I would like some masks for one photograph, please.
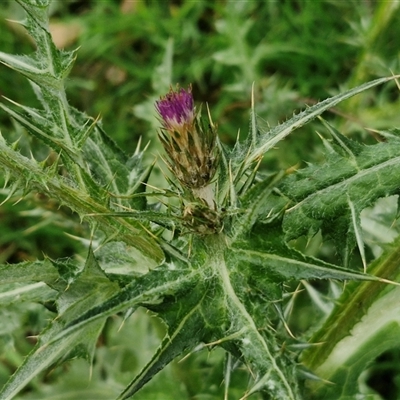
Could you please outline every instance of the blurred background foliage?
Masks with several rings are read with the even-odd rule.
[[[349,0],[233,1],[57,0],[52,2],[50,29],[58,48],[71,49],[80,48],[76,62],[67,83],[70,104],[94,117],[101,116],[105,130],[128,154],[133,152],[140,137],[150,144],[148,155],[150,163],[162,150],[155,139],[158,125],[154,110],[154,101],[169,90],[170,85],[192,86],[196,103],[209,105],[213,119],[218,124],[220,137],[228,145],[232,145],[238,135],[243,139],[248,133],[251,89],[254,82],[255,103],[261,129],[265,131],[304,108],[341,91],[379,77],[400,72],[400,9],[398,1]],[[20,397],[26,399],[112,399],[150,357],[164,329],[155,318],[136,315],[123,323],[118,316],[110,320],[99,343],[95,364],[91,370],[82,360],[53,368],[33,382]],[[70,212],[38,194],[29,194],[23,197],[13,197],[0,207],[0,263],[11,263],[45,257],[85,257],[86,240],[76,238],[90,237],[86,227]],[[218,352],[208,353],[204,351],[166,369],[147,387],[137,395],[137,399],[222,399],[224,355]],[[345,102],[325,115],[342,133],[370,144],[380,139],[376,131],[400,126],[398,91],[394,84],[369,91]],[[12,373],[32,346],[36,335],[53,315],[51,309],[33,304],[3,304],[0,310],[2,325],[0,332],[0,385]],[[264,170],[285,169],[323,160],[322,143],[315,131],[324,132],[323,126],[316,122],[295,132],[264,157]],[[33,52],[34,45],[21,26],[11,21],[23,19],[23,12],[13,0],[3,0],[0,10],[0,51],[21,54]],[[5,67],[0,65],[0,94],[27,105],[38,105],[33,93],[25,79]],[[307,312],[292,320],[294,332],[300,334],[313,327],[317,319],[329,311],[329,301],[318,296],[312,286],[305,285],[305,291],[314,301],[304,307]],[[0,129],[8,141],[18,140],[23,152],[45,159],[48,153],[1,112]],[[374,367],[377,374],[387,367],[386,374],[396,376],[398,353],[392,352]],[[237,399],[246,387],[246,374],[239,369],[233,377],[231,399]],[[400,398],[400,391],[396,381],[378,389],[384,399]],[[318,237],[308,247],[308,252],[324,251]],[[333,299],[341,289],[329,283],[324,290]],[[0,203],[7,198],[7,189],[0,190]]]

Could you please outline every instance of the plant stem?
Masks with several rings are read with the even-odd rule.
[[[295,394],[283,371],[280,367],[271,351],[273,344],[261,335],[251,315],[236,293],[235,289],[230,278],[230,272],[229,267],[226,263],[224,255],[227,248],[227,238],[222,234],[215,235],[210,235],[206,238],[207,244],[210,249],[210,264],[214,271],[215,275],[219,277],[222,286],[225,294],[226,305],[234,325],[230,326],[230,331],[234,330],[240,333],[241,348],[245,359],[251,359],[252,363],[257,365],[260,371],[265,371],[264,375],[260,377],[256,377],[256,382],[249,394],[257,391],[258,387],[263,388],[269,382],[279,381],[281,388],[280,393],[284,393],[286,400],[296,400]]]

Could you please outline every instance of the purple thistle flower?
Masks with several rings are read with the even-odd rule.
[[[160,117],[162,127],[159,137],[165,149],[169,159],[167,160],[169,168],[183,185],[189,188],[201,188],[207,185],[215,174],[216,168],[217,153],[216,144],[216,130],[211,120],[207,125],[203,123],[199,114],[195,109],[191,86],[186,90],[178,87],[175,92],[171,87],[170,92],[156,102],[155,107]]]
[[[192,125],[195,117],[195,111],[193,98],[190,85],[187,91],[181,88],[176,93],[171,89],[169,93],[156,102],[156,108],[162,120],[163,127],[166,129],[171,130],[181,131],[183,127]]]

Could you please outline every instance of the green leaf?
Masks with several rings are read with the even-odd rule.
[[[97,321],[102,321],[108,316],[130,308],[135,308],[139,305],[144,305],[160,314],[168,324],[168,334],[160,349],[138,377],[127,388],[122,398],[127,398],[138,389],[169,362],[185,350],[192,348],[199,342],[205,338],[205,333],[198,327],[203,325],[205,332],[210,331],[204,324],[204,317],[211,309],[209,304],[203,304],[205,298],[212,298],[205,289],[202,281],[197,278],[198,272],[185,269],[177,269],[171,265],[151,271],[147,274],[137,278],[130,284],[126,286],[110,299],[91,310],[85,300],[79,300],[79,309],[89,309],[86,313],[68,323],[65,329],[52,338],[50,345],[59,341],[64,341],[66,337],[75,336],[79,332]],[[64,313],[64,318],[70,319],[71,308],[75,316],[78,312],[77,305],[75,304]],[[184,305],[177,300],[181,292],[186,293]],[[200,284],[201,288],[192,289]],[[89,296],[92,301],[93,296]]]
[[[198,278],[199,272],[195,270],[182,269],[173,264],[160,266],[146,274],[135,279],[119,291],[112,297],[105,302],[95,307],[90,308],[80,316],[70,322],[60,336],[69,335],[78,329],[95,320],[104,318],[132,307],[134,308],[140,305],[148,305],[162,303],[166,296],[178,296],[179,291],[188,292],[196,283]]]
[[[386,142],[362,147],[358,153],[352,156],[335,153],[329,154],[326,163],[320,166],[311,165],[282,181],[279,190],[290,203],[285,213],[283,227],[288,240],[296,238],[302,235],[314,235],[320,228],[323,234],[333,238],[336,244],[341,251],[348,254],[357,241],[361,247],[361,238],[358,232],[357,223],[359,213],[366,207],[373,204],[379,198],[400,193],[396,177],[400,170],[400,140],[396,137],[392,137]],[[347,245],[343,247],[343,237],[347,237]]]
[[[49,287],[43,282],[35,282],[37,283],[23,284],[12,284],[14,285],[6,284],[0,284],[0,305],[5,306],[10,304],[26,302],[43,302],[54,301],[57,296],[57,292]]]
[[[75,319],[91,306],[101,303],[112,296],[119,289],[118,285],[109,281],[98,265],[90,250],[84,269],[76,275],[75,279],[68,278],[66,282],[54,282],[52,286],[60,292],[56,302],[59,313],[64,317],[62,321],[52,321],[49,326],[39,337],[38,343],[0,392],[0,399],[7,399],[12,397],[19,391],[35,376],[41,371],[57,361],[69,357],[83,357],[92,362],[97,340],[107,318],[102,318],[79,329],[73,334],[56,341],[54,339],[64,328],[66,321]],[[65,262],[60,268],[64,269],[69,268]]]
[[[76,153],[72,147],[64,140],[64,134],[60,127],[56,126],[52,120],[51,114],[44,111],[35,109],[18,104],[15,103],[8,99],[6,99],[23,111],[17,111],[1,103],[0,107],[29,131],[29,132],[58,153],[64,152],[71,157],[77,159]]]
[[[255,265],[251,269],[251,274],[257,274],[257,276],[264,276],[268,280],[274,282],[283,282],[289,280],[314,279],[362,280],[379,280],[379,278],[334,265],[318,259],[314,257],[308,256],[287,245],[284,235],[279,226],[279,220],[264,224],[258,221],[251,233],[238,239],[232,241],[227,251],[227,255],[229,262],[234,263],[240,261]]]
[[[40,55],[36,54],[32,56],[25,56],[11,55],[0,51],[0,62],[18,72],[40,87],[45,90],[47,95],[55,95],[62,87],[62,80],[67,74],[72,67],[74,61],[76,56],[75,52],[67,53],[69,54],[64,53],[63,65],[65,64],[59,72],[49,70],[48,66],[43,61]]]
[[[148,381],[158,372],[174,359],[185,351],[191,350],[200,343],[210,341],[211,334],[214,330],[215,318],[207,318],[212,306],[210,299],[211,299],[214,291],[201,281],[185,297],[185,302],[173,301],[166,308],[166,304],[149,308],[158,313],[168,325],[167,334],[158,350],[150,361],[145,367],[125,389],[118,399],[128,399],[134,394]]]
[[[246,170],[255,162],[262,157],[265,153],[276,145],[279,141],[283,139],[293,131],[308,123],[320,115],[325,111],[333,107],[339,103],[353,96],[369,89],[373,87],[390,81],[399,77],[400,76],[392,76],[371,81],[325,100],[310,107],[283,123],[273,128],[265,134],[260,134],[256,143],[250,141],[247,145],[249,148],[248,152],[243,159],[243,165],[239,162],[239,168]],[[242,153],[238,155],[239,160],[243,156],[243,149],[238,149],[238,153]]]
[[[248,248],[241,248],[239,243],[232,248],[232,257],[236,257],[240,260],[254,264],[262,268],[258,270],[261,275],[268,274],[269,279],[276,281],[281,281],[307,279],[326,279],[349,280],[366,280],[379,281],[379,278],[340,267],[322,261],[312,257],[306,257],[301,253],[288,248],[286,254],[284,255],[273,252],[269,253],[262,251],[253,250]]]
[[[126,218],[138,221],[152,222],[164,227],[172,229],[176,227],[181,227],[183,224],[183,219],[174,215],[168,214],[164,212],[148,211],[126,211],[124,212],[114,212],[102,214],[100,215],[106,216],[110,216]],[[91,216],[96,216],[96,214],[92,214]]]
[[[278,347],[274,336],[270,334],[269,329],[258,326],[249,309],[243,299],[248,289],[240,277],[241,263],[237,258],[233,257],[230,249],[226,249],[226,238],[221,235],[208,240],[209,250],[213,254],[212,265],[221,284],[223,297],[220,302],[225,305],[229,319],[226,323],[229,328],[224,339],[219,340],[228,342],[224,346],[235,355],[242,354],[244,361],[252,373],[255,382],[248,394],[258,391],[265,391],[271,396],[277,398],[294,399],[298,398],[298,391],[292,361],[284,355],[277,352]]]
[[[268,240],[258,237],[256,233],[248,241],[237,241],[229,248],[228,257],[233,260],[237,259],[255,265],[251,269],[252,273],[265,277],[274,282],[284,282],[290,280],[313,279],[361,280],[366,280],[379,281],[379,278],[366,274],[334,265],[323,261],[313,257],[307,256],[296,250],[288,246],[277,234],[276,239]],[[262,229],[270,229],[266,224]]]
[[[233,224],[234,229],[232,239],[234,241],[250,232],[255,224],[259,221],[260,218],[267,218],[271,220],[278,217],[282,214],[283,209],[279,208],[279,204],[277,201],[275,209],[271,208],[271,204],[268,200],[268,198],[274,189],[277,183],[283,178],[283,173],[278,173],[255,184],[248,190],[245,193],[241,198],[240,214],[235,220]]]
[[[146,204],[145,197],[139,198],[133,195],[144,192],[146,183],[152,168],[152,166],[144,168],[142,164],[143,153],[138,148],[134,155],[129,157],[121,150],[111,138],[109,138],[97,122],[95,127],[83,146],[83,155],[89,167],[91,174],[98,183],[107,189],[112,202],[109,208],[114,209],[119,206],[137,209],[143,209]]]
[[[168,328],[167,336],[160,349],[138,377],[130,385],[121,396],[125,399],[131,395],[164,366],[183,351],[193,349],[198,343],[216,341],[237,356],[243,355],[245,361],[254,373],[255,381],[254,392],[268,388],[272,394],[295,400],[297,389],[294,381],[293,364],[274,352],[277,347],[272,336],[261,333],[238,294],[243,292],[243,281],[234,279],[233,271],[229,272],[223,253],[225,246],[225,237],[217,235],[207,240],[207,244],[203,254],[201,243],[197,243],[198,253],[190,265],[174,262],[157,268],[144,275],[137,278],[106,301],[92,308],[77,318],[69,321],[64,330],[53,338],[54,342],[74,334],[85,326],[115,313],[135,308],[140,305],[156,312],[165,322]],[[238,263],[233,263],[229,268],[239,268]],[[275,386],[271,389],[271,380]]]
[[[126,245],[123,241],[117,242],[114,241],[106,243],[96,250],[96,258],[107,276],[111,280],[115,279],[130,283],[133,278],[144,274],[157,267],[157,264],[144,257],[143,254],[132,246]]]
[[[65,81],[77,53],[58,50],[53,43],[48,28],[48,2],[32,1],[28,2],[20,1],[27,14],[25,26],[36,42],[36,50],[31,56],[16,56],[0,53],[0,61],[24,75],[31,81],[35,93],[43,106],[43,111],[15,104],[15,109],[2,104],[1,107],[26,128],[29,132],[55,151],[61,159],[63,174],[59,174],[58,163],[47,169],[33,160],[29,163],[8,149],[0,162],[10,173],[13,178],[26,183],[26,190],[40,190],[83,216],[92,213],[104,213],[129,209],[145,210],[147,198],[134,196],[144,191],[152,166],[146,168],[142,166],[142,152],[138,149],[132,157],[127,157],[103,131],[99,122],[76,110],[68,104],[65,88]],[[120,236],[152,258],[160,262],[164,257],[163,253],[152,235],[146,233],[142,224],[117,218],[101,217],[94,222],[111,237]],[[145,241],[149,245],[146,251],[142,246]]]
[[[25,359],[23,363],[3,387],[0,393],[0,399],[4,400],[12,398],[39,373],[62,357],[67,355],[77,346],[88,341],[92,342],[96,340],[104,324],[104,320],[90,325],[84,329],[62,340],[49,344],[50,339],[59,332],[62,327],[59,323],[53,321],[51,325],[39,338],[39,342],[32,351]]]
[[[63,283],[59,284],[62,294],[57,301],[57,307],[60,315],[62,315],[64,322],[70,320],[74,319],[88,309],[96,305],[113,296],[119,290],[119,286],[115,283],[110,281],[98,264],[91,249],[90,249],[86,260],[85,267],[72,278],[70,277],[66,280],[67,286]]]
[[[320,343],[307,349],[302,355],[302,362],[315,374],[320,377],[321,381],[310,382],[307,386],[307,396],[312,396],[316,399],[321,398],[334,399],[355,396],[359,390],[358,386],[354,383],[369,364],[385,351],[399,346],[399,337],[400,327],[398,299],[400,290],[398,286],[381,284],[376,282],[351,282],[347,286],[341,297],[337,300],[335,308],[323,325],[311,338],[310,343]],[[398,263],[400,251],[400,236],[386,250],[383,254],[370,265],[369,271],[381,278],[398,281],[399,275]],[[326,381],[332,382],[327,385]]]
[[[397,302],[400,291],[396,290],[391,296],[386,296],[382,301],[378,301],[370,311],[364,317],[364,323],[354,326],[351,335],[339,342],[328,358],[314,373],[325,380],[310,384],[309,398],[318,399],[336,400],[357,398],[360,392],[360,388],[356,383],[361,375],[376,358],[386,351],[397,348],[400,344],[399,336],[400,332],[399,308]]]
[[[6,264],[0,265],[0,281],[2,284],[17,283],[42,282],[50,283],[55,281],[59,276],[56,270],[49,259],[43,259],[45,260],[29,261],[16,264]]]
[[[135,226],[123,218],[112,218],[100,215],[111,211],[103,205],[104,199],[94,199],[86,193],[81,191],[70,185],[70,181],[59,175],[55,176],[50,172],[44,169],[36,162],[23,156],[9,147],[2,136],[0,134],[0,163],[10,171],[14,179],[20,179],[30,188],[41,192],[67,206],[82,216],[92,213],[100,214],[94,218],[97,226],[106,233],[108,237],[122,240],[138,249],[142,251],[145,256],[153,259],[158,262],[164,260],[164,255],[160,247],[157,242],[140,228]]]

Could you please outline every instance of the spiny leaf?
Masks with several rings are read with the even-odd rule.
[[[289,177],[283,182],[282,189],[287,197],[299,203],[287,211],[288,215],[294,214],[297,209],[301,208],[310,200],[311,196],[319,197],[334,191],[340,200],[335,207],[340,208],[346,201],[346,194],[342,200],[345,186],[348,190],[350,197],[360,199],[356,202],[366,204],[375,201],[377,194],[371,199],[367,199],[367,193],[372,193],[376,190],[381,195],[388,195],[395,192],[393,178],[398,167],[400,154],[399,148],[400,140],[391,140],[391,141],[363,147],[362,151],[356,158],[356,165],[351,161],[342,157],[332,157],[324,164],[320,166],[310,166]],[[375,182],[372,190],[367,182]],[[392,170],[392,180],[389,174],[389,170]],[[361,191],[363,185],[367,186],[364,191]],[[327,214],[331,212],[327,206]],[[354,197],[350,195],[355,191]]]
[[[95,320],[107,317],[130,307],[136,307],[140,305],[148,305],[162,303],[165,296],[177,296],[179,291],[188,291],[196,284],[199,273],[198,271],[182,270],[170,270],[166,264],[136,279],[119,291],[112,297],[102,304],[98,306],[91,308],[79,317],[71,321],[64,330],[53,340],[58,340],[63,336],[67,336],[85,326]]]
[[[164,320],[168,327],[168,337],[158,352],[139,376],[134,380],[121,397],[125,399],[137,390],[161,368],[184,350],[193,348],[200,341],[217,340],[236,354],[243,354],[245,361],[252,370],[257,382],[261,382],[257,390],[267,387],[275,394],[294,400],[296,390],[290,376],[285,376],[284,368],[277,356],[270,338],[260,333],[253,319],[236,293],[242,291],[242,281],[231,281],[230,273],[227,268],[221,246],[225,243],[223,237],[216,236],[207,240],[210,246],[204,254],[206,258],[203,262],[197,261],[199,265],[191,265],[167,264],[137,278],[109,299],[68,323],[64,330],[54,337],[53,342],[73,334],[93,322],[118,312],[141,305],[153,310]],[[270,388],[271,381],[268,376],[275,382],[275,388]],[[204,281],[204,276],[210,277]],[[206,256],[212,254],[211,258]]]
[[[282,281],[308,279],[325,279],[350,280],[362,280],[379,281],[379,278],[351,270],[327,263],[312,257],[306,256],[299,252],[286,246],[282,246],[278,249],[273,248],[263,249],[254,244],[236,242],[234,246],[230,249],[232,253],[230,256],[257,266],[253,271],[261,276],[267,276],[269,280],[276,282]]]
[[[335,150],[344,157],[349,158],[354,158],[362,151],[363,145],[362,145],[355,141],[350,139],[343,135],[323,118],[319,117],[322,122],[332,137]]]
[[[348,195],[352,200],[357,210],[361,210],[370,205],[378,198],[398,193],[398,178],[400,171],[400,146],[398,142],[390,142],[365,147],[357,158],[357,166],[345,159],[339,158],[332,160],[320,167],[310,167],[293,177],[286,180],[282,191],[293,200],[294,205],[285,212],[284,227],[288,238],[294,238],[309,232],[315,232],[322,226],[322,222],[331,220],[345,214],[348,207]]]
[[[227,311],[226,315],[230,317],[225,326],[230,329],[225,332],[227,343],[222,344],[236,355],[241,353],[256,382],[266,378],[257,390],[265,390],[272,396],[277,398],[296,399],[298,390],[294,380],[293,374],[289,371],[291,362],[288,361],[289,368],[286,368],[284,359],[276,353],[276,345],[274,337],[267,334],[264,330],[260,330],[242,299],[242,293],[246,290],[241,279],[235,279],[236,275],[234,271],[238,269],[240,264],[230,255],[230,251],[226,248],[226,238],[222,234],[207,239],[208,247],[207,252],[212,255],[206,265],[212,269],[221,286],[222,299],[219,300]]]
[[[287,239],[292,239],[304,235],[314,235],[320,228],[324,234],[331,235],[337,242],[339,247],[344,235],[348,235],[347,254],[356,242],[354,223],[354,218],[359,218],[355,215],[366,207],[373,204],[378,198],[400,193],[396,177],[400,170],[400,140],[396,137],[392,137],[386,142],[362,147],[354,157],[330,153],[326,163],[320,166],[311,165],[284,179],[279,187],[280,193],[285,196],[285,201],[290,205],[286,210],[283,222],[283,226]],[[353,206],[355,214],[351,211]],[[351,207],[348,203],[351,199]]]
[[[83,272],[78,273],[75,279],[70,285],[57,281],[50,285],[61,292],[56,302],[58,310],[63,316],[63,322],[52,321],[46,331],[40,335],[38,343],[22,364],[0,392],[0,399],[10,399],[27,384],[38,373],[60,359],[78,355],[85,358],[91,363],[94,353],[96,342],[105,322],[106,317],[88,324],[73,334],[56,341],[52,339],[62,331],[66,321],[74,319],[90,306],[103,302],[118,290],[118,285],[109,281],[99,268],[90,250]]]
[[[65,205],[82,216],[95,212],[101,214],[111,211],[103,205],[104,198],[100,204],[99,199],[95,199],[71,186],[67,179],[61,176],[50,176],[35,162],[12,150],[6,143],[3,137],[0,134],[0,164],[7,168],[11,173],[14,178],[23,180],[30,189],[39,191],[46,194],[50,197],[60,201],[60,203]],[[164,255],[156,241],[148,235],[141,229],[123,219],[104,217],[100,216],[96,218],[96,222],[101,229],[108,233],[110,237],[118,238],[141,250],[148,257],[150,257],[160,262],[164,259]]]
[[[76,273],[66,281],[67,285],[61,282],[58,282],[52,286],[58,289],[62,294],[57,301],[57,306],[59,314],[63,316],[64,322],[76,318],[89,308],[97,304],[102,302],[111,297],[119,290],[119,286],[115,283],[110,281],[99,266],[93,254],[92,249],[89,249],[88,255],[83,270]]]
[[[112,216],[126,218],[130,218],[134,220],[141,221],[152,222],[172,229],[176,226],[180,227],[183,223],[183,219],[176,216],[164,213],[152,211],[126,211],[124,212],[114,212],[103,214],[97,214],[99,215],[108,216]],[[96,214],[90,214],[87,216],[96,216]]]
[[[93,356],[96,343],[105,321],[97,321],[74,335],[67,338],[56,343],[48,344],[48,340],[60,330],[60,324],[53,322],[49,328],[40,335],[38,343],[25,359],[21,365],[5,384],[0,392],[0,399],[7,400],[12,398],[37,375],[42,371],[55,363],[62,358],[69,358],[84,357],[91,363]]]
[[[26,20],[22,23],[27,29],[36,42],[37,48],[33,58],[37,58],[42,64],[43,72],[61,81],[68,73],[72,65],[74,58],[74,52],[67,52],[58,50],[53,42],[49,29],[49,21],[47,12],[50,2],[49,0],[32,0],[28,1],[16,0],[26,10]],[[35,77],[41,76],[38,72]],[[46,83],[46,89],[50,86]]]
[[[24,113],[16,111],[0,103],[1,107],[26,128],[32,134],[60,154],[65,164],[75,163],[79,165],[79,175],[75,177],[76,182],[80,184],[82,189],[90,190],[91,195],[97,194],[96,198],[105,199],[104,192],[101,192],[101,188],[105,188],[112,193],[115,205],[136,206],[143,207],[144,201],[129,197],[145,189],[142,184],[148,179],[151,167],[145,169],[141,163],[142,153],[138,153],[129,159],[118,147],[102,130],[99,124],[94,122],[91,126],[91,133],[83,145],[83,157],[80,153],[80,149],[72,145],[69,141],[65,140],[64,133],[54,122],[50,113],[19,105],[17,105]],[[73,139],[82,131],[81,126],[86,126],[92,119],[73,109],[71,112],[75,119],[71,123],[68,130]]]
[[[104,321],[97,321],[92,325],[64,339],[48,345],[49,340],[63,328],[59,323],[53,321],[50,326],[39,338],[39,342],[26,358],[22,364],[6,383],[0,392],[0,400],[6,400],[11,399],[40,372],[51,365],[61,357],[66,355],[83,340],[87,339],[87,334],[91,335],[93,330],[97,331],[96,340]]]
[[[0,265],[0,282],[3,284],[13,283],[44,282],[50,283],[55,281],[59,276],[56,270],[49,259],[43,259],[45,260],[29,261],[16,264],[6,264]]]
[[[294,117],[270,130],[267,134],[259,134],[256,145],[245,145],[246,148],[249,148],[248,154],[243,158],[244,149],[238,147],[238,153],[236,158],[243,159],[242,163],[238,163],[238,168],[247,169],[277,143],[293,131],[313,120],[327,110],[333,107],[339,103],[353,96],[369,89],[373,87],[387,82],[400,77],[400,75],[397,76],[382,78],[369,82],[327,99],[308,108],[304,111],[294,116]]]
[[[43,302],[54,301],[56,298],[58,293],[54,290],[53,290],[44,283],[42,282],[35,282],[37,283],[13,284],[0,284],[0,305],[3,306],[9,305],[14,303],[31,302]]]
[[[47,13],[44,12],[50,4],[50,0],[27,0],[29,1],[16,0],[27,12],[37,24],[46,27],[48,23]]]
[[[55,71],[48,70],[48,67],[38,55],[30,56],[23,56],[13,55],[2,52],[0,52],[0,62],[23,75],[44,90],[46,94],[55,96],[59,90],[61,90],[63,85],[62,80],[67,74],[72,67],[76,57],[76,53],[72,52],[67,55],[67,60],[63,60],[64,67],[55,76]]]
[[[145,190],[144,184],[147,180],[151,171],[152,167],[144,168],[142,164],[142,159],[143,153],[138,151],[132,157],[128,157],[117,145],[112,139],[108,137],[98,123],[83,147],[83,152],[85,159],[89,166],[92,175],[100,185],[107,188],[113,197],[114,206],[119,205],[126,207],[141,209],[146,204],[145,198],[139,199],[132,196]]]
[[[48,29],[47,2],[34,1],[30,2],[19,1],[27,13],[26,27],[37,43],[36,53],[29,56],[16,56],[0,53],[0,60],[27,77],[33,82],[34,90],[45,110],[37,110],[18,105],[23,112],[16,111],[3,105],[3,109],[9,113],[33,134],[57,152],[68,170],[70,177],[78,187],[93,195],[97,194],[97,201],[105,198],[103,190],[93,190],[96,184],[109,191],[114,201],[110,208],[115,209],[117,205],[144,209],[145,198],[138,199],[129,196],[144,190],[144,185],[152,168],[143,168],[141,164],[141,154],[138,150],[132,158],[127,157],[105,133],[98,122],[69,106],[65,91],[65,80],[76,56],[76,52],[65,52],[57,49],[53,43]]]
[[[308,348],[302,355],[302,362],[322,379],[309,383],[309,393],[316,398],[336,399],[339,394],[343,398],[354,398],[359,392],[359,386],[354,384],[367,366],[381,354],[386,351],[399,346],[399,307],[398,302],[399,290],[397,286],[383,286],[374,282],[352,282],[347,285],[341,297],[337,300],[335,308],[321,328],[309,340],[320,345]],[[399,277],[398,263],[400,251],[400,236],[395,241],[387,247],[384,253],[369,266],[369,272],[383,278],[398,281]],[[332,382],[327,385],[326,381]]]
[[[19,107],[23,112],[17,111],[1,103],[0,107],[29,131],[33,135],[58,153],[65,153],[70,156],[76,155],[73,149],[65,141],[60,128],[51,123],[51,116],[43,111],[17,104],[8,99],[6,99]]]
[[[355,209],[355,207],[353,203],[349,197],[348,202],[351,214],[353,230],[359,250],[364,269],[364,272],[366,272],[367,265],[364,248],[364,243],[362,238],[361,227],[359,216],[360,211]]]
[[[350,282],[341,297],[337,302],[334,310],[324,324],[311,338],[311,342],[316,343],[323,343],[323,345],[313,346],[304,353],[303,359],[308,367],[314,370],[323,363],[332,351],[335,345],[350,334],[355,324],[359,323],[361,319],[365,316],[365,313],[373,304],[384,292],[391,293],[397,292],[397,287],[384,285],[377,282]],[[400,255],[400,237],[398,237],[392,244],[388,245],[384,253],[369,266],[368,271],[372,274],[381,279],[385,279],[393,281],[398,281],[399,273],[398,262]],[[364,334],[367,340],[368,333],[368,329],[364,329]]]
[[[231,235],[232,242],[234,241],[252,230],[255,223],[259,221],[260,218],[267,218],[272,219],[280,215],[283,210],[278,208],[273,209],[269,208],[270,204],[267,199],[274,189],[277,183],[283,177],[283,173],[279,173],[268,178],[266,178],[251,187],[241,199],[241,205],[239,215],[235,218],[233,235]]]
[[[185,296],[185,303],[176,301],[163,312],[164,305],[151,307],[150,308],[158,312],[168,325],[168,329],[167,334],[160,347],[146,366],[125,389],[118,399],[129,399],[135,393],[159,371],[174,359],[185,351],[193,349],[197,345],[202,342],[209,341],[213,326],[214,320],[209,321],[210,325],[205,322],[205,314],[207,314],[207,309],[212,306],[209,299],[213,294],[212,290],[203,282],[199,282],[198,286]]]

